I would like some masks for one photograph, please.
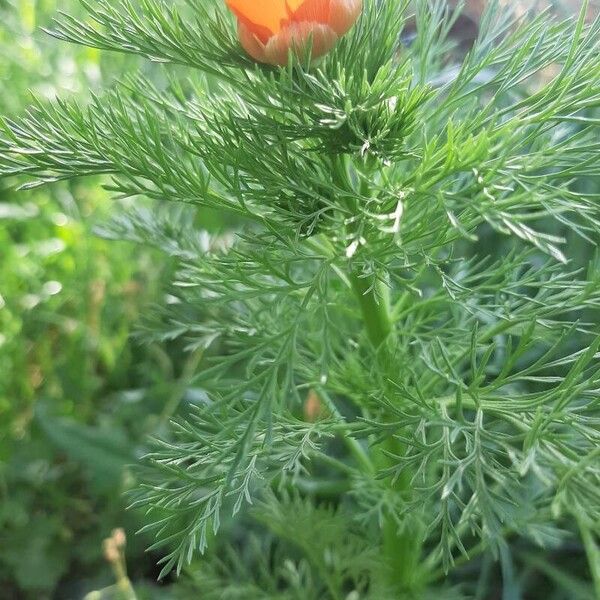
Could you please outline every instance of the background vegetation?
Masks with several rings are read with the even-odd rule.
[[[10,599],[81,598],[88,592],[112,585],[113,575],[103,556],[102,541],[116,527],[123,526],[128,534],[127,554],[130,574],[140,598],[197,597],[202,570],[191,568],[181,582],[156,584],[158,556],[144,552],[149,540],[133,534],[141,525],[141,516],[125,509],[124,494],[135,482],[128,466],[143,454],[148,436],[160,433],[174,413],[202,399],[202,391],[189,384],[198,357],[175,343],[141,343],[135,335],[151,305],[164,302],[165,285],[173,266],[164,255],[144,247],[106,240],[94,234],[94,228],[120,207],[109,201],[98,180],[86,179],[23,193],[0,187],[0,597]],[[19,114],[30,101],[29,89],[39,96],[70,95],[85,101],[92,91],[126,71],[131,59],[58,43],[39,32],[58,8],[76,15],[81,7],[73,0],[0,0],[0,114]],[[538,594],[530,598],[563,598],[564,589],[573,589],[574,597],[594,598],[582,582],[586,577],[586,560],[577,544],[562,548],[552,561],[528,554],[532,549],[522,548],[521,579],[531,579]],[[582,243],[578,257],[582,266],[589,263],[594,249]],[[488,253],[501,254],[505,249],[490,233]],[[214,215],[208,226],[217,232],[225,225]],[[470,16],[475,24],[480,3],[474,2]],[[466,568],[465,577],[476,578],[479,574]],[[148,66],[149,77],[162,77]],[[462,33],[468,38],[468,23]]]
[[[140,525],[132,512],[125,512],[123,493],[130,484],[127,466],[143,452],[144,439],[169,418],[165,410],[180,398],[179,378],[186,364],[177,351],[136,343],[131,334],[148,304],[162,301],[162,282],[170,267],[165,257],[146,249],[99,239],[91,230],[117,209],[102,189],[99,180],[86,180],[20,193],[0,184],[0,597],[8,599],[81,598],[88,591],[111,584],[113,577],[102,555],[102,540],[115,527],[124,526],[129,534],[128,552],[133,578],[154,582],[156,557],[145,553],[146,540],[132,534]],[[80,11],[79,3],[62,0],[0,0],[0,113],[19,114],[35,95],[53,98],[57,93],[84,98],[99,85],[127,67],[127,59],[112,56],[108,61],[96,51],[59,44],[40,31],[58,9]]]

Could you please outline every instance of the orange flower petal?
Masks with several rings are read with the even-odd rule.
[[[363,0],[226,0],[227,5],[237,17],[240,43],[247,53],[257,61],[281,65],[287,64],[289,50],[300,54],[306,51],[308,44],[312,43],[311,51],[313,58],[318,58],[331,50],[339,38],[351,28],[362,10]]]
[[[270,29],[253,23],[244,17],[238,17],[238,25],[240,26],[243,24],[247,30],[260,40],[264,44],[272,37],[273,33]]]
[[[265,53],[265,47],[261,40],[254,32],[252,28],[247,25],[241,18],[238,22],[238,37],[241,45],[248,54],[254,59],[259,62],[268,62]],[[266,41],[273,36],[269,35]]]
[[[250,24],[258,26],[260,28],[267,29],[273,34],[278,33],[281,29],[283,23],[287,22],[290,18],[291,14],[303,4],[304,0],[226,0],[228,6],[238,18],[245,21],[247,25],[251,28]]]
[[[330,0],[330,11],[328,24],[340,37],[349,31],[358,18],[362,10],[363,5],[362,0]]]
[[[305,0],[293,13],[291,19],[295,22],[305,21],[326,24],[329,22],[330,6],[330,0]]]
[[[301,56],[308,48],[308,44],[312,42],[311,54],[313,58],[317,58],[329,52],[336,44],[338,37],[334,30],[327,25],[309,22],[302,22],[291,24],[269,40],[265,47],[265,62],[275,65],[287,65],[289,51],[292,50]]]

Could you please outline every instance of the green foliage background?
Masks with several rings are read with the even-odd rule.
[[[162,282],[171,267],[161,255],[126,244],[108,242],[93,235],[93,227],[116,210],[97,180],[77,181],[19,194],[0,183],[0,597],[8,599],[80,598],[90,590],[112,584],[112,575],[102,556],[101,542],[115,526],[124,526],[129,534],[129,554],[133,576],[153,582],[155,557],[145,554],[145,540],[132,534],[140,525],[133,514],[125,511],[123,493],[130,484],[127,466],[142,452],[145,435],[156,430],[169,416],[163,411],[170,400],[179,399],[176,384],[181,372],[176,348],[170,356],[164,349],[134,343],[130,336],[146,305],[162,301]],[[59,93],[83,98],[127,66],[127,59],[116,57],[105,60],[98,51],[58,44],[41,31],[58,9],[80,11],[79,3],[61,0],[0,0],[0,113],[20,114],[33,96],[52,97]]]
[[[0,187],[0,598],[81,598],[88,591],[111,585],[112,576],[102,557],[101,543],[113,527],[124,526],[129,534],[128,556],[130,571],[140,597],[190,597],[219,588],[218,572],[196,562],[181,584],[155,587],[157,556],[143,552],[149,541],[133,533],[143,524],[139,514],[125,511],[124,493],[135,484],[129,468],[146,450],[146,436],[162,433],[170,417],[188,403],[194,404],[203,394],[188,383],[199,357],[173,342],[139,344],[132,335],[150,305],[164,303],[164,290],[173,266],[161,253],[93,236],[93,228],[117,210],[97,178],[65,183],[24,193]],[[58,0],[0,0],[0,114],[17,115],[30,103],[29,89],[41,97],[68,96],[89,102],[90,94],[126,71],[132,59],[55,42],[38,31],[59,8],[77,16],[81,10],[77,2]],[[541,598],[563,598],[567,588],[578,598],[592,598],[585,580],[586,562],[580,547],[574,546],[549,559],[525,546],[518,554],[525,564],[522,579],[531,578]],[[278,505],[268,497],[255,511],[258,523],[269,514],[269,526],[279,537],[293,539],[299,530],[289,531],[289,515],[277,514]],[[231,597],[257,598],[258,589],[232,585],[245,577],[242,566],[239,573],[224,571],[222,587],[230,586]],[[502,258],[507,249],[505,239],[490,230],[479,246],[480,253]],[[578,267],[590,264],[594,248],[574,235],[569,249]],[[323,539],[335,539],[343,518],[322,508]],[[299,502],[294,507],[295,524],[315,518],[311,509]],[[348,567],[357,556],[362,566],[374,558],[356,551],[349,540]],[[247,548],[250,565],[265,549],[258,543]],[[207,222],[216,231],[223,225],[214,214]],[[477,564],[477,569],[494,569],[491,558]],[[291,572],[278,575],[288,582],[304,574]],[[151,79],[163,76],[150,65],[145,74]],[[309,554],[314,540],[301,539]],[[467,570],[464,576],[475,579],[480,575]],[[564,234],[558,227],[550,233]],[[226,560],[228,551],[219,547]]]

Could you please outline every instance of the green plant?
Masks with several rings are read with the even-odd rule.
[[[167,357],[162,349],[141,346],[131,338],[132,327],[147,304],[162,298],[161,281],[168,276],[170,261],[145,248],[108,242],[92,235],[94,223],[106,219],[116,209],[97,179],[70,182],[18,194],[4,181],[0,182],[0,592],[1,598],[42,600],[52,597],[83,597],[83,591],[112,581],[110,571],[102,557],[101,541],[117,524],[133,531],[140,526],[132,513],[126,513],[122,492],[130,485],[125,466],[141,453],[147,432],[154,431],[165,402],[174,394],[169,381],[179,377],[175,350]],[[36,28],[48,24],[57,7],[55,2],[0,2],[0,113],[20,114],[31,100],[31,93],[50,98],[61,92],[86,96],[127,62],[123,60],[104,60],[97,51],[75,47],[62,49]],[[144,541],[133,537],[129,550],[136,576],[154,569],[152,557],[145,558]],[[81,8],[73,2],[71,8],[81,13]]]
[[[474,46],[455,69],[450,33],[455,16],[442,1],[416,2],[416,34],[409,46],[399,37],[409,18],[408,2],[369,0],[355,29],[318,63],[292,57],[287,68],[258,67],[240,52],[231,21],[219,3],[205,1],[179,7],[152,0],[112,2],[86,3],[91,22],[63,14],[52,33],[58,38],[101,49],[133,53],[168,64],[169,83],[161,87],[136,74],[83,108],[74,102],[37,103],[23,119],[6,119],[0,143],[0,175],[28,177],[29,186],[89,175],[109,175],[114,195],[187,203],[199,209],[227,213],[233,235],[209,236],[198,231],[189,211],[159,209],[154,217],[134,208],[104,228],[104,235],[160,246],[181,261],[170,299],[144,327],[148,340],[182,339],[203,358],[193,382],[207,392],[194,413],[181,417],[147,457],[145,480],[133,504],[146,510],[147,527],[165,555],[163,573],[182,569],[209,545],[216,549],[190,576],[208,597],[333,598],[424,598],[431,596],[484,598],[496,580],[489,557],[500,559],[504,598],[518,598],[528,584],[515,565],[540,569],[538,546],[549,556],[578,530],[591,568],[580,578],[551,563],[544,572],[556,598],[593,598],[600,590],[595,536],[600,532],[598,315],[600,288],[597,257],[585,269],[572,267],[573,236],[593,245],[598,239],[599,120],[591,112],[600,105],[600,20],[585,26],[586,2],[578,20],[554,21],[548,13],[520,17],[491,1]],[[482,575],[471,580],[460,568],[472,560]],[[223,549],[219,530],[223,520],[233,549]],[[248,525],[240,531],[230,516],[243,512]]]

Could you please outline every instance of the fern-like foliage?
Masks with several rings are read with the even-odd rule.
[[[112,51],[133,53],[164,64],[164,83],[129,73],[115,89],[81,107],[68,100],[35,104],[23,119],[5,121],[0,136],[0,176],[25,176],[27,186],[93,174],[106,174],[116,197],[147,196],[160,204],[155,213],[132,209],[99,229],[103,236],[159,246],[180,262],[169,305],[160,308],[143,333],[153,339],[181,338],[205,356],[193,383],[206,389],[209,401],[178,422],[147,458],[148,474],[133,504],[146,510],[148,526],[165,555],[163,572],[182,568],[209,544],[224,518],[263,498],[253,514],[296,557],[265,581],[265,564],[232,597],[394,597],[410,591],[423,597],[459,561],[490,548],[507,563],[509,537],[518,533],[541,545],[558,543],[574,515],[591,549],[600,524],[600,368],[600,280],[597,257],[581,261],[600,233],[600,19],[585,25],[585,4],[579,19],[557,23],[549,13],[519,15],[491,1],[472,49],[457,61],[450,34],[456,15],[441,2],[366,1],[363,17],[332,53],[314,65],[291,56],[288,67],[274,69],[253,64],[238,47],[233,23],[221,4],[205,0],[182,6],[155,0],[88,1],[89,22],[61,15],[52,34],[60,39]],[[213,238],[201,230],[204,209],[226,212],[233,225],[229,233]],[[230,564],[207,566],[214,589],[226,586]],[[337,510],[306,499],[328,494],[333,485]],[[319,416],[308,414],[306,397],[318,400]],[[413,22],[412,43],[401,33]]]

